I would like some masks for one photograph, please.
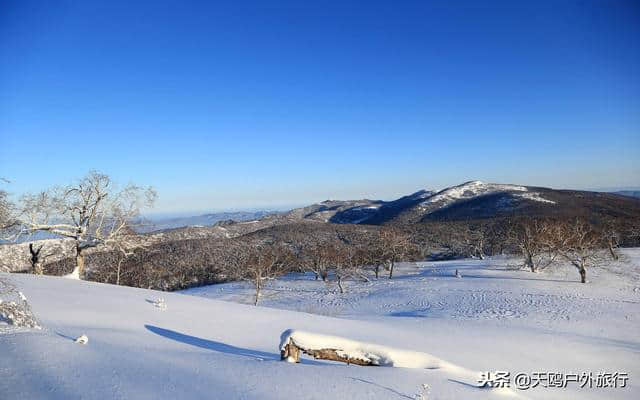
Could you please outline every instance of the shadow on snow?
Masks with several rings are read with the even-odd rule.
[[[267,360],[272,361],[280,361],[280,355],[278,354],[243,348],[238,347],[215,341],[201,338],[185,334],[171,330],[145,324],[145,328],[149,331],[160,336],[179,342],[193,346],[222,353],[230,354],[240,356],[249,357],[259,361]],[[322,365],[326,365],[326,363],[322,363],[311,360],[301,360],[301,363],[305,364]]]

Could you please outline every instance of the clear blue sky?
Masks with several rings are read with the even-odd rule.
[[[640,6],[637,1],[465,2],[290,1],[241,2],[191,1],[5,1],[0,2],[0,175],[13,181],[4,187],[15,194],[70,182],[95,168],[120,181],[154,185],[160,193],[157,211],[189,211],[278,207],[337,198],[392,198],[424,188],[439,188],[473,179],[500,182],[576,188],[640,186]]]

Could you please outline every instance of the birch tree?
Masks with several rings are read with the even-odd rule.
[[[47,232],[55,236],[75,240],[75,263],[79,276],[83,277],[85,266],[85,249],[113,244],[129,233],[131,227],[140,216],[142,210],[153,206],[156,198],[156,191],[150,187],[144,188],[131,183],[119,190],[109,176],[92,170],[76,183],[65,187],[57,187],[35,194],[27,194],[22,197],[18,218],[19,229],[17,235],[31,235],[37,232]]]

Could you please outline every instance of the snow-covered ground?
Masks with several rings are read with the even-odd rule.
[[[537,274],[509,269],[517,260],[503,258],[403,264],[394,273],[393,281],[382,276],[369,282],[347,281],[345,294],[340,294],[337,285],[314,280],[308,275],[293,275],[271,282],[259,307],[238,303],[251,303],[252,290],[243,283],[232,283],[191,289],[180,293],[165,293],[50,277],[7,275],[28,298],[44,329],[0,335],[0,398],[15,399],[194,398],[255,399],[308,398],[431,399],[524,398],[636,399],[640,390],[640,249],[625,250],[625,260],[590,272],[588,285],[579,284],[576,271],[568,266]],[[279,362],[280,335],[289,328],[368,343],[365,347],[353,343],[353,348],[384,349],[384,354],[405,354],[397,349],[418,352],[422,360],[436,360],[431,369],[413,368],[364,367],[312,360],[303,355],[301,365]],[[468,371],[482,372],[545,373],[628,373],[627,388],[581,388],[577,382],[569,382],[566,389],[538,387],[534,389],[502,391],[477,387],[469,381]],[[80,345],[73,341],[85,333],[89,343]],[[463,278],[454,277],[457,268]]]

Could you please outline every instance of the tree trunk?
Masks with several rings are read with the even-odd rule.
[[[476,249],[476,254],[477,252],[478,257],[480,260],[484,260],[485,259],[484,252],[484,247],[483,245],[479,245]]]
[[[379,270],[380,266],[378,265],[376,265],[375,270],[375,276],[377,280],[379,277]]]
[[[300,350],[291,339],[289,342],[281,352],[281,360],[285,360],[289,362],[293,362],[298,363],[300,362]]]
[[[610,242],[609,244],[609,249],[611,256],[613,260],[617,261],[619,258],[618,254],[616,253],[612,244]]]
[[[581,265],[579,269],[580,277],[581,275],[581,283],[586,283],[586,270],[584,266],[585,265]]]
[[[389,279],[392,279],[393,275],[393,273],[395,264],[392,260],[392,262],[390,262],[389,275]]]
[[[81,247],[77,246],[76,249],[76,266],[78,269],[78,274],[81,280],[83,278],[84,274],[85,263],[84,254],[81,252],[83,251]]]
[[[39,275],[43,275],[44,273],[43,267],[41,262],[39,261],[33,264],[34,274]]]
[[[536,271],[536,267],[534,263],[531,255],[527,255],[526,262],[527,266],[530,268],[531,272],[535,273]]]
[[[123,260],[124,259],[119,259],[118,261],[117,268],[116,285],[120,285],[121,266]]]
[[[340,293],[343,294],[344,294],[344,289],[342,285],[342,277],[340,276],[339,275],[337,280],[338,286],[340,290]]]
[[[261,289],[261,282],[259,278],[257,278],[255,282],[255,290],[256,288],[255,297],[254,306],[257,306],[258,305]]]
[[[42,245],[41,247],[36,250],[33,245],[33,243],[29,243],[29,248],[31,255],[32,272],[37,275],[42,275],[43,273],[43,269],[42,262],[39,256],[40,253],[43,247]]]

